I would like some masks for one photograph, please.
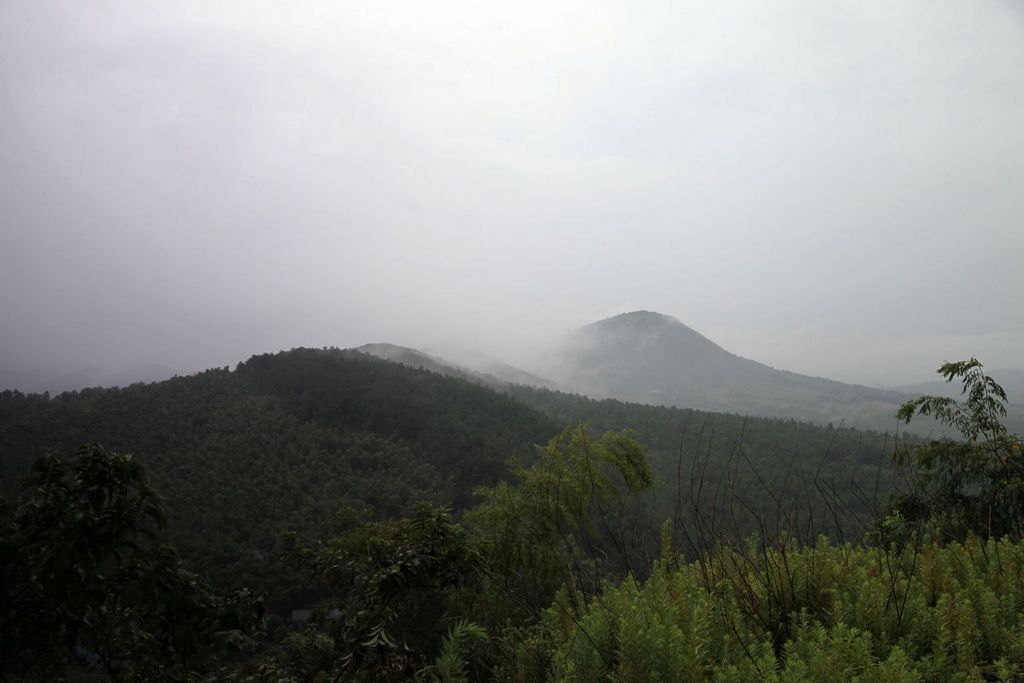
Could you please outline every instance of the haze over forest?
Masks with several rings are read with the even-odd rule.
[[[326,3],[302,10],[276,4],[8,2],[0,6],[0,216],[0,386],[35,390],[234,364],[250,355],[303,345],[345,347],[384,341],[455,355],[474,352],[529,367],[533,350],[575,328],[617,313],[643,308],[671,315],[735,354],[786,370],[879,387],[926,382],[940,360],[979,356],[990,369],[1024,366],[1024,202],[1024,5],[1009,0],[985,3],[702,3]]]
[[[1024,5],[1020,1],[868,3],[812,0],[684,2],[396,0],[166,2],[7,0],[0,12],[0,681],[65,681],[637,682],[1024,681]]]

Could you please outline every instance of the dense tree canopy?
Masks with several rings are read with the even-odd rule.
[[[47,452],[71,452],[81,443],[99,442],[116,451],[136,454],[166,501],[171,535],[189,566],[225,586],[247,586],[266,593],[269,607],[284,611],[304,606],[315,597],[292,569],[278,560],[279,534],[289,529],[308,539],[330,533],[336,512],[344,508],[368,510],[374,520],[410,515],[419,501],[452,506],[456,514],[474,504],[476,486],[492,486],[510,475],[508,461],[532,462],[537,448],[558,434],[563,425],[587,421],[593,434],[629,429],[649,453],[653,477],[660,483],[651,495],[652,517],[660,520],[675,514],[681,457],[683,481],[699,470],[707,482],[698,506],[724,505],[713,500],[713,482],[725,480],[730,467],[737,471],[736,494],[760,504],[765,498],[762,483],[780,490],[800,491],[799,507],[815,509],[814,532],[836,528],[813,481],[815,475],[842,489],[845,505],[864,515],[866,507],[852,495],[848,480],[872,489],[878,462],[887,460],[885,437],[855,430],[821,428],[809,424],[604,401],[528,387],[508,387],[504,393],[460,379],[338,350],[299,349],[252,357],[235,370],[219,369],[153,384],[116,389],[89,389],[49,397],[0,391],[1,492],[13,493],[34,459]],[[747,519],[740,521],[743,534],[757,528]],[[851,520],[844,531],[855,532],[859,526]]]
[[[1016,584],[1023,582],[1021,441],[1000,424],[1005,395],[975,360],[942,366],[943,376],[964,381],[962,398],[923,397],[903,407],[903,420],[922,413],[959,429],[961,440],[910,440],[837,427],[628,404],[518,386],[492,387],[343,351],[299,349],[164,383],[45,396],[0,393],[1,486],[17,500],[2,504],[0,654],[4,675],[46,679],[94,668],[120,678],[280,681],[351,680],[752,680],[944,680],[953,676],[1010,680],[1024,671]],[[253,646],[264,632],[254,594],[266,595],[270,638],[256,654],[234,659],[232,648]],[[312,607],[304,626],[286,623],[289,610]]]
[[[80,448],[71,461],[52,455],[36,461],[22,497],[0,520],[0,677],[24,675],[40,679],[58,677],[72,659],[98,662],[110,677],[171,680],[186,676],[232,646],[245,646],[257,615],[250,595],[244,592],[229,596],[217,593],[203,578],[183,569],[174,550],[161,542],[165,523],[159,499],[148,484],[139,463],[130,456],[113,454],[94,444]]]

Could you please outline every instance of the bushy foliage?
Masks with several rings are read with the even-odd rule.
[[[906,404],[899,413],[902,420],[921,412],[959,429],[965,442],[935,441],[909,450],[914,479],[922,488],[896,498],[890,512],[862,542],[834,545],[824,538],[810,547],[787,535],[760,534],[741,545],[723,534],[695,560],[672,569],[672,554],[664,550],[660,566],[643,585],[632,577],[606,588],[584,605],[565,592],[520,641],[514,667],[505,676],[519,680],[586,681],[692,680],[871,681],[1019,680],[1024,662],[1024,543],[1020,539],[1020,438],[1009,434],[999,421],[1006,398],[1001,388],[972,360],[940,367],[947,379],[962,378],[964,401],[926,396]]]
[[[164,520],[159,500],[136,460],[93,445],[81,447],[70,461],[53,455],[37,460],[23,495],[12,510],[3,510],[0,538],[0,677],[19,675],[43,678],[57,676],[74,660],[97,663],[113,678],[186,678],[235,646],[245,646],[256,615],[251,597],[246,592],[223,596],[201,577],[183,569],[173,549],[161,543]]]
[[[330,638],[331,656],[317,659],[327,672],[354,680],[406,680],[440,655],[439,671],[455,672],[461,665],[457,654],[464,641],[479,634],[466,624],[444,637],[444,632],[451,620],[479,594],[482,556],[478,541],[471,539],[445,509],[422,504],[412,517],[400,521],[355,524],[346,532],[317,545],[295,548],[292,553],[309,575],[323,585],[328,595],[319,611],[319,636],[316,629],[286,641],[285,653],[313,642],[318,643],[317,651],[325,651],[324,638]],[[286,669],[295,661],[308,661],[310,657],[285,659]]]
[[[476,624],[465,620],[461,620],[450,628],[435,663],[418,672],[417,678],[427,680],[431,683],[468,683],[469,679],[465,658],[466,652],[472,645],[487,641],[487,632]]]
[[[503,648],[514,642],[517,625],[529,623],[547,607],[558,589],[565,589],[581,603],[599,589],[602,579],[627,569],[626,558],[614,565],[598,561],[598,554],[618,553],[625,558],[631,552],[627,539],[631,503],[653,483],[644,450],[625,434],[611,433],[592,439],[582,425],[567,429],[539,451],[532,465],[517,467],[515,481],[480,490],[483,501],[468,514],[468,530],[453,522],[448,510],[422,505],[413,516],[396,522],[351,523],[346,531],[320,544],[295,547],[291,552],[328,591],[321,613],[335,618],[321,620],[318,630],[289,639],[275,666],[296,676],[302,672],[290,662],[316,660],[288,656],[296,647],[329,637],[334,656],[319,673],[356,680],[405,680],[412,677],[449,681],[487,679]],[[494,642],[488,643],[487,633],[495,634]]]
[[[1024,447],[1020,437],[1009,433],[1000,421],[1006,414],[1006,394],[997,382],[983,372],[983,365],[974,358],[967,361],[943,364],[938,371],[948,382],[959,379],[963,384],[961,400],[939,396],[924,396],[903,404],[898,417],[908,422],[917,414],[934,417],[941,423],[956,428],[962,440],[941,439],[903,449],[897,453],[909,470],[909,491],[894,500],[894,509],[909,522],[922,524],[938,538],[957,539],[968,533],[999,537],[1008,534],[1017,539],[1024,537]]]
[[[719,564],[724,570],[708,573],[698,561],[671,571],[662,566],[642,585],[630,579],[607,587],[581,611],[560,598],[521,643],[515,677],[519,680],[589,681],[604,680],[628,681],[765,680],[794,681],[922,681],[1014,679],[1024,660],[1024,543],[973,538],[961,543],[922,546],[917,563],[896,568],[886,558],[886,549],[828,545],[792,551],[787,560],[785,611],[766,621],[766,605],[774,599],[780,559],[770,560],[768,570],[754,548],[744,562]],[[789,621],[788,635],[778,648],[772,646],[778,621]],[[754,589],[753,600],[743,596],[744,585]]]
[[[642,543],[648,539],[651,521],[640,503],[640,495],[654,485],[645,451],[628,434],[610,432],[593,439],[583,424],[568,428],[539,450],[535,464],[516,467],[514,480],[477,491],[482,501],[467,514],[468,523],[487,542],[487,574],[495,579],[490,584],[496,599],[508,604],[510,618],[536,616],[563,586],[572,593],[593,593],[607,575],[626,572],[634,565],[639,572],[645,559]]]

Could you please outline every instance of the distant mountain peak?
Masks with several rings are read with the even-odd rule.
[[[658,343],[685,344],[690,350],[703,349],[705,353],[719,353],[731,355],[720,346],[674,317],[653,311],[639,310],[624,313],[600,320],[578,329],[573,335],[578,339],[583,338],[600,339],[607,343],[615,342],[629,344],[641,343],[645,344]]]
[[[685,326],[682,322],[673,317],[656,312],[644,310],[627,312],[603,319],[585,327],[604,326],[625,326],[639,328],[650,328],[671,325]]]
[[[565,338],[563,345],[552,354],[550,376],[569,389],[595,397],[759,415],[807,419],[823,423],[844,421],[848,424],[888,426],[902,397],[891,392],[850,385],[775,369],[752,360],[735,355],[673,317],[653,311],[637,310],[600,320],[576,330]]]

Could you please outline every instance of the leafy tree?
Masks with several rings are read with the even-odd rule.
[[[590,437],[583,423],[566,429],[539,451],[536,464],[516,468],[516,481],[477,490],[484,500],[467,515],[473,529],[487,540],[486,569],[493,598],[488,602],[494,612],[499,611],[499,595],[514,619],[537,617],[562,587],[579,600],[598,591],[608,575],[642,574],[647,558],[646,543],[652,522],[638,498],[655,484],[644,449],[626,433],[609,432],[598,438]]]
[[[953,398],[926,395],[904,403],[897,413],[897,418],[908,424],[916,414],[935,417],[941,423],[953,426],[969,441],[975,441],[979,435],[994,439],[1007,432],[999,420],[1006,417],[1007,396],[1003,388],[983,372],[983,365],[975,358],[965,361],[943,363],[937,371],[948,383],[959,378],[963,384],[962,394],[964,399],[959,401]]]
[[[203,578],[182,569],[173,549],[161,544],[159,534],[165,523],[158,495],[148,484],[142,468],[132,456],[111,453],[98,445],[82,446],[71,461],[50,454],[35,463],[21,499],[14,509],[4,508],[0,536],[0,679],[18,672],[46,678],[56,675],[75,659],[100,663],[111,678],[152,677],[176,680],[230,646],[247,642],[244,631],[252,625],[249,595],[242,593],[228,597],[219,595]]]
[[[535,464],[516,468],[514,482],[478,490],[484,500],[467,515],[467,529],[455,523],[446,509],[422,504],[413,517],[391,522],[356,522],[341,534],[311,547],[294,546],[291,552],[328,589],[318,628],[291,637],[276,664],[282,674],[310,680],[321,672],[356,680],[407,680],[413,677],[438,681],[489,680],[494,674],[488,667],[514,646],[516,626],[529,623],[543,612],[561,588],[581,607],[614,572],[624,576],[640,559],[633,542],[646,536],[636,531],[645,520],[637,498],[654,484],[644,450],[625,433],[609,433],[593,439],[581,425],[568,428],[538,452]],[[333,641],[333,660],[324,661],[324,635]]]
[[[487,638],[486,631],[474,623],[465,620],[461,620],[450,628],[443,642],[439,656],[434,664],[418,672],[418,678],[428,680],[432,683],[468,683],[469,679],[464,656],[465,650],[474,643],[486,642]]]
[[[940,439],[908,449],[900,454],[901,459],[911,466],[912,491],[897,497],[895,507],[902,517],[913,522],[927,522],[941,538],[958,539],[971,532],[986,536],[1011,536],[1021,538],[1024,525],[1024,461],[1021,438],[1008,432],[1000,421],[1006,414],[1006,394],[1000,385],[984,373],[982,364],[975,358],[965,361],[944,363],[937,371],[949,382],[960,380],[963,386],[961,399],[938,396],[923,396],[903,404],[896,416],[907,423],[916,415],[929,416],[957,430],[963,440]]]
[[[320,668],[351,680],[408,680],[440,654],[437,671],[461,671],[458,646],[479,630],[464,625],[454,630],[448,641],[441,642],[446,627],[455,620],[452,615],[466,610],[478,592],[481,561],[479,543],[470,537],[445,508],[422,504],[412,517],[392,522],[359,523],[325,542],[308,547],[294,546],[291,553],[329,592],[318,615],[322,631],[311,630],[292,639],[290,650],[310,651],[310,643],[322,644],[326,635],[333,644],[333,656],[328,663],[322,656],[317,659]],[[302,672],[287,659],[281,661],[285,671],[303,678],[315,673],[308,667]]]

